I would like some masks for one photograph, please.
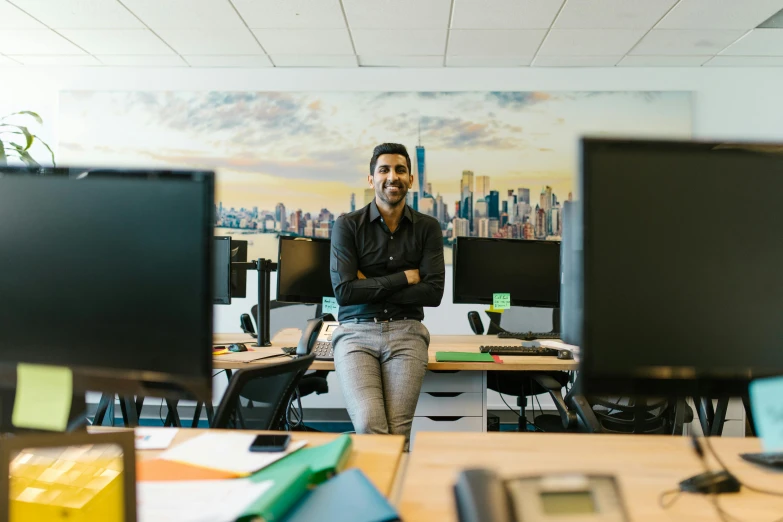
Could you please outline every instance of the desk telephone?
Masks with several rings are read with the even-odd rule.
[[[614,477],[610,475],[556,474],[536,476],[525,476],[504,480],[488,469],[470,469],[460,472],[454,491],[459,522],[597,522],[625,522],[629,520]]]
[[[325,360],[330,361],[334,360],[333,350],[331,340],[332,334],[339,324],[330,313],[323,316],[308,320],[307,325],[298,344],[296,352],[297,355],[306,355],[312,352],[316,355],[316,360]]]

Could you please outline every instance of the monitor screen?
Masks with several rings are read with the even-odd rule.
[[[323,297],[334,297],[330,275],[330,250],[331,244],[330,239],[308,238],[281,236],[279,240],[279,255],[277,271],[277,301],[316,304],[321,304]]]
[[[245,298],[247,289],[247,270],[241,269],[231,269],[231,294],[232,298]],[[236,240],[231,238],[231,262],[236,263],[240,262],[242,263],[247,262],[248,252],[248,241],[242,240]]]
[[[74,370],[74,385],[101,391],[138,390],[137,385],[162,386],[157,396],[175,394],[183,387],[197,397],[211,398],[213,196],[214,176],[212,172],[184,171],[0,167],[0,239],[4,253],[0,258],[0,364],[33,363],[68,366]]]
[[[512,306],[542,307],[555,308],[559,306],[560,281],[560,242],[552,241],[458,237],[454,247],[453,265],[453,303],[492,304],[494,293],[509,293]]]
[[[227,236],[215,236],[213,239],[214,243],[213,248],[213,304],[230,304],[232,295],[231,292],[231,238]]]
[[[783,320],[783,242],[779,236],[783,207],[775,203],[774,196],[783,192],[783,156],[779,147],[717,143],[587,140],[582,144],[582,179],[584,242],[584,316],[582,369],[587,393],[744,393],[749,377],[783,374]]]

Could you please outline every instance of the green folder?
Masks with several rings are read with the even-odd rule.
[[[242,521],[261,520],[267,522],[279,520],[289,512],[309,490],[313,474],[312,470],[307,465],[300,464],[288,466],[270,472],[267,467],[251,476],[251,480],[258,482],[268,480],[272,481],[273,486],[246,508],[244,514],[237,520]]]
[[[436,362],[487,362],[492,363],[495,362],[490,353],[465,352],[436,352]]]
[[[322,483],[332,476],[343,470],[349,457],[352,443],[350,436],[346,434],[341,436],[329,443],[318,446],[302,448],[275,462],[253,475],[253,479],[264,480],[266,473],[272,473],[292,467],[306,465],[312,470],[311,484],[316,485]]]

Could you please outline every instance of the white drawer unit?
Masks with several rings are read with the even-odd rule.
[[[482,393],[443,392],[421,392],[415,413],[415,417],[442,416],[483,417],[483,411],[484,397]]]
[[[422,386],[421,392],[466,392],[483,393],[483,372],[471,371],[466,371],[427,371]]]
[[[486,427],[482,425],[482,417],[415,417],[413,421],[412,431],[430,431],[453,432],[463,431],[474,432],[482,432]]]

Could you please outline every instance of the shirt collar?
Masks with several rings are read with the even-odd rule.
[[[369,214],[371,223],[382,217],[374,199],[369,205]],[[415,216],[410,206],[406,204],[403,213],[403,217],[406,218],[413,223],[415,223]]]

